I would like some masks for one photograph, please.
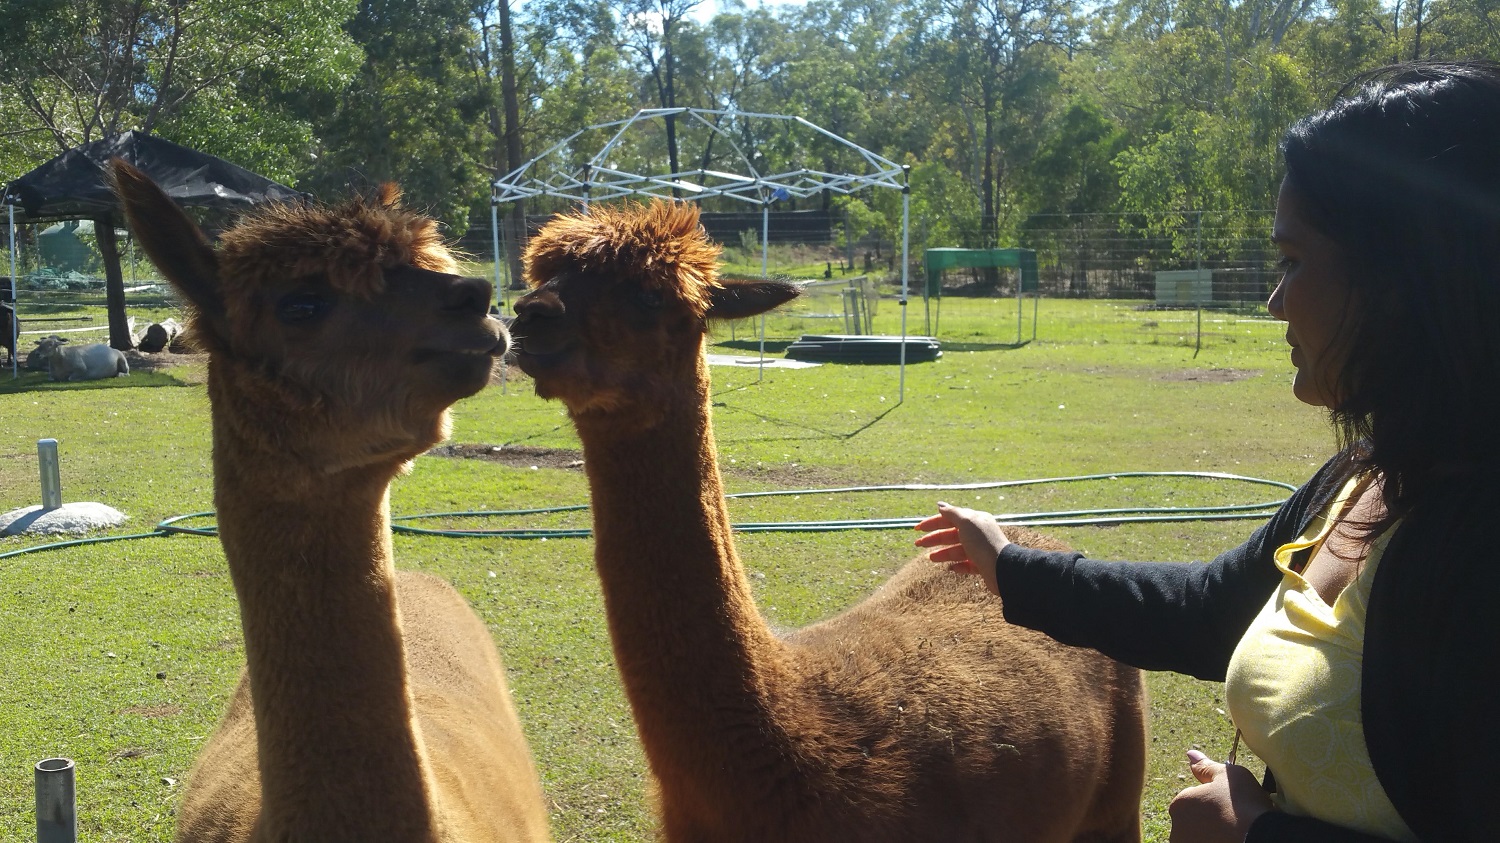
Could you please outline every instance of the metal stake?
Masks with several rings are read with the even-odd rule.
[[[56,439],[42,439],[37,442],[43,508],[47,510],[55,509],[62,506],[62,500],[59,467],[58,444]]]

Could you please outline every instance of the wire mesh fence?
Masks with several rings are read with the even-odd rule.
[[[110,325],[103,262],[91,221],[66,221],[16,226],[14,248],[16,267],[12,278],[10,244],[6,244],[0,271],[0,300],[12,305],[19,326],[16,353],[24,359],[40,339],[54,335],[75,343],[108,342]],[[154,322],[171,317],[181,319],[181,307],[174,293],[159,277],[154,267],[136,247],[127,229],[117,229],[128,326],[133,337]]]
[[[1045,298],[1126,299],[1154,308],[1218,308],[1248,312],[1260,309],[1276,281],[1275,252],[1269,241],[1272,210],[1185,212],[1171,215],[1039,214],[1026,219],[1003,245],[1035,250],[1039,277],[1036,293]],[[709,235],[723,246],[724,274],[743,277],[780,276],[806,281],[809,292],[768,325],[768,336],[793,338],[802,333],[872,333],[883,301],[900,297],[900,233],[858,232],[840,210],[816,210],[753,212],[705,211],[701,219]],[[18,350],[25,351],[36,337],[54,333],[78,334],[80,339],[105,339],[108,321],[98,247],[86,224],[18,225],[15,303],[25,334]],[[979,248],[978,236],[937,243],[915,222],[910,237],[908,296],[920,307],[926,297],[1015,298],[1021,280],[1016,269],[956,269],[943,272],[935,289],[926,289],[922,257],[927,246]],[[453,242],[465,261],[465,271],[495,282],[497,303],[506,313],[519,288],[506,255],[513,247],[502,223],[498,238],[484,217]],[[140,327],[172,314],[178,303],[123,230],[119,232],[128,309]],[[538,214],[526,219],[533,232],[551,217]],[[0,287],[8,287],[9,261],[1,271]],[[931,318],[924,309],[915,331]],[[769,237],[762,244],[762,222]]]
[[[1027,218],[1001,246],[1035,250],[1039,272],[1039,292],[1043,297],[1133,299],[1163,307],[1257,307],[1263,303],[1276,282],[1275,251],[1269,240],[1273,210],[1193,211],[1167,215],[1115,214],[1038,214]],[[709,235],[723,245],[725,274],[755,277],[765,274],[835,282],[862,276],[883,297],[897,296],[901,283],[899,238],[852,230],[848,217],[837,211],[796,211],[768,213],[767,242],[763,245],[759,213],[704,213],[702,219]],[[946,271],[932,295],[1015,296],[1020,279],[1017,271],[993,268]],[[503,257],[498,270],[494,262],[494,239],[486,219],[459,239],[459,247],[474,260],[470,269],[504,285],[513,283]],[[911,233],[908,283],[912,297],[924,295],[923,254],[927,247],[985,248],[978,236],[954,238],[959,242],[936,242],[915,226]],[[528,217],[528,229],[535,231],[549,217]],[[502,257],[510,246],[503,230],[499,241]]]

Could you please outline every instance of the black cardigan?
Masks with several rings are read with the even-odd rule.
[[[1490,535],[1500,521],[1500,492],[1490,476],[1458,484],[1409,511],[1390,541],[1371,584],[1363,655],[1362,716],[1367,747],[1376,775],[1402,819],[1423,842],[1500,841],[1500,609],[1500,537]],[[1298,536],[1349,475],[1349,460],[1341,454],[1328,462],[1243,544],[1208,563],[1114,563],[1085,559],[1081,554],[1042,551],[1010,544],[998,555],[997,578],[1007,621],[1043,631],[1063,643],[1094,648],[1122,662],[1151,670],[1167,670],[1223,682],[1233,649],[1283,578],[1272,557],[1276,548]],[[1256,821],[1245,840],[1339,843],[1380,839],[1282,812],[1269,812]]]

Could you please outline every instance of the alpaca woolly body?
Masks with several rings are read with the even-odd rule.
[[[539,395],[564,400],[583,445],[594,519],[595,552],[614,652],[657,788],[661,825],[667,841],[1029,841],[1138,841],[1145,757],[1144,702],[1140,672],[1004,622],[1000,604],[979,583],[921,559],[910,563],[867,600],[837,617],[778,638],[760,617],[734,546],[710,421],[709,375],[702,351],[708,318],[753,316],[794,294],[774,281],[731,285],[717,280],[716,256],[689,208],[658,204],[636,211],[596,210],[544,226],[527,251],[527,277],[534,290],[516,303],[518,364],[534,377]]]
[[[207,353],[217,524],[240,607],[248,665],[228,709],[189,775],[178,813],[177,839],[183,843],[331,843],[380,840],[404,843],[469,843],[547,840],[547,814],[538,782],[488,629],[454,589],[434,577],[394,570],[388,487],[414,458],[448,435],[448,405],[484,387],[494,357],[505,350],[505,331],[487,316],[491,288],[483,280],[458,278],[432,221],[398,208],[396,193],[338,206],[276,206],[256,213],[226,233],[217,252],[165,195],[138,172],[116,161],[114,179],[139,242],[190,305],[188,332]]]

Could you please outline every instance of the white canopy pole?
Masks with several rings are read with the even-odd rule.
[[[769,199],[762,202],[762,280],[768,280],[768,233]],[[764,379],[765,355],[766,323],[766,313],[762,312],[760,316],[760,356],[759,373],[757,383]]]
[[[900,299],[902,336],[900,351],[900,376],[898,398],[898,403],[904,402],[904,372],[906,353],[908,292],[909,278],[909,262],[908,258],[909,240],[909,212],[910,190],[909,180],[910,166],[904,164],[902,193],[903,199],[902,283],[902,290]]]

